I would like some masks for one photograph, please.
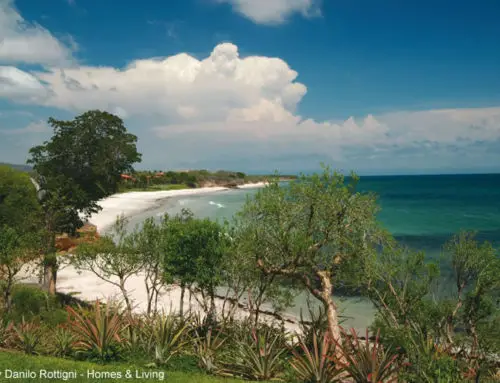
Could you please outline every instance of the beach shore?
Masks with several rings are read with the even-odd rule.
[[[89,218],[89,223],[94,224],[99,232],[113,224],[118,215],[131,216],[155,207],[159,202],[172,197],[197,195],[230,190],[224,187],[207,187],[203,188],[175,190],[170,191],[132,192],[115,194],[99,202],[103,210]],[[80,272],[70,265],[59,270],[57,287],[58,291],[65,293],[75,293],[78,298],[88,301],[117,299],[121,301],[122,297],[120,290],[112,284],[104,281],[91,272]],[[137,313],[142,313],[146,311],[147,303],[147,296],[143,275],[137,274],[127,280],[126,289]],[[176,285],[170,285],[162,293],[158,303],[158,308],[167,312],[171,310],[178,312],[180,308],[180,301],[181,289]],[[184,305],[184,312],[187,312],[190,308],[194,311],[200,311],[201,307],[194,298],[190,303],[187,298]],[[290,322],[296,319],[292,316],[284,316],[288,320],[285,325],[291,330],[298,330],[298,325]],[[248,184],[238,187],[244,189],[265,187],[264,181],[258,183]],[[235,316],[241,318],[247,316],[248,312],[243,309],[238,309]],[[222,300],[217,298],[216,302],[219,312],[222,308]],[[271,316],[261,315],[267,322],[275,319]],[[35,277],[30,277],[24,281],[36,283]]]
[[[152,208],[165,199],[174,197],[198,195],[216,192],[226,191],[231,189],[224,187],[219,187],[215,186],[211,187],[162,191],[150,191],[130,192],[115,194],[100,201],[98,203],[103,209],[88,219],[89,223],[96,226],[98,232],[101,233],[107,228],[115,222],[117,217],[121,215],[129,217]],[[247,189],[263,187],[267,184],[264,182],[259,182],[238,186],[239,189]]]

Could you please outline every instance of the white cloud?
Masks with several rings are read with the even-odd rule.
[[[472,145],[476,141],[496,142],[500,137],[500,108],[455,109],[389,113],[381,115],[356,118],[351,117],[343,121],[318,121],[298,115],[296,109],[307,92],[306,86],[297,81],[298,74],[284,61],[278,58],[256,56],[240,58],[236,45],[225,43],[216,46],[209,56],[201,60],[184,53],[168,57],[137,60],[122,68],[85,66],[62,69],[53,67],[44,72],[27,73],[13,67],[0,67],[0,97],[52,107],[79,113],[94,108],[109,110],[127,120],[127,124],[139,138],[140,149],[145,153],[144,160],[145,166],[201,166],[205,163],[234,168],[260,166],[280,167],[282,163],[300,166],[314,166],[321,160],[350,167],[371,166],[382,160],[382,166],[393,167],[415,158],[415,153],[420,153],[420,159],[433,162],[439,147]],[[466,161],[467,155],[461,155],[461,160]]]
[[[0,130],[0,133],[7,134],[17,135],[19,134],[42,133],[49,133],[51,130],[47,123],[43,121],[36,121],[38,122],[33,122],[29,123],[26,127],[18,129],[6,129]]]
[[[72,50],[76,49],[76,45],[73,40],[69,37],[69,46],[64,44],[56,38],[46,29],[39,24],[27,22],[14,7],[12,0],[0,0],[0,63],[20,63],[50,65],[59,65],[66,64],[72,61]]]
[[[297,13],[301,14],[306,17],[320,14],[319,6],[320,0],[215,0],[221,3],[229,3],[235,11],[247,18],[258,24],[263,24],[274,25],[284,23],[292,14]]]
[[[47,91],[45,88],[35,76],[11,66],[0,66],[0,97],[10,98],[9,99],[28,103],[30,102],[35,103],[39,102],[47,96]]]
[[[126,112],[128,116],[160,115],[172,122],[191,121],[223,121],[230,115],[242,114],[247,119],[259,120],[266,116],[271,117],[275,114],[292,113],[306,92],[306,86],[295,81],[297,74],[281,59],[255,56],[240,59],[236,45],[225,43],[216,46],[210,56],[201,61],[184,53],[165,58],[137,60],[122,70],[110,67],[85,67],[62,69],[54,68],[47,72],[37,72],[38,78],[48,85],[51,92],[43,103],[48,106],[53,106],[65,109],[84,111],[93,108],[101,108],[111,110],[118,108]],[[267,108],[265,114],[261,108]]]

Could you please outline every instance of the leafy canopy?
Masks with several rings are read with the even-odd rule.
[[[86,215],[97,212],[99,208],[97,201],[117,191],[121,173],[132,170],[132,164],[140,162],[141,157],[136,148],[137,137],[127,132],[122,120],[117,116],[98,110],[93,110],[82,114],[73,120],[66,121],[50,118],[49,123],[55,131],[51,140],[31,149],[28,163],[32,164],[44,193],[42,202],[46,211],[51,212],[53,219],[52,225],[62,231],[72,232],[83,224],[77,212],[82,211]]]

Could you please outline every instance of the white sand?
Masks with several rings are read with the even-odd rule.
[[[128,192],[116,194],[99,201],[99,205],[103,208],[98,213],[93,215],[89,218],[89,222],[97,227],[97,231],[101,232],[107,227],[113,224],[116,220],[117,216],[123,215],[129,217],[135,214],[142,212],[155,206],[163,199],[171,197],[193,195],[210,193],[229,189],[222,187],[205,187],[207,188],[188,189],[161,191]]]
[[[101,232],[115,222],[117,217],[123,214],[126,218],[154,207],[163,199],[171,197],[197,195],[222,191],[231,190],[224,187],[203,187],[205,188],[187,189],[164,191],[152,191],[130,192],[115,194],[100,201],[99,204],[103,209],[96,214],[92,215],[89,219],[90,223],[96,226],[98,231]],[[264,182],[260,182],[238,186],[242,189],[246,189],[263,187],[267,184]]]
[[[98,231],[102,231],[105,227],[113,224],[119,215],[130,216],[154,207],[160,200],[170,197],[201,194],[229,190],[223,187],[208,187],[204,188],[166,191],[142,192],[130,192],[113,195],[99,202],[99,204],[103,209],[88,220],[96,226]],[[80,273],[71,266],[61,268],[58,274],[57,287],[58,291],[66,293],[79,293],[75,296],[81,299],[91,301],[98,299],[104,300],[113,299],[122,300],[122,295],[118,287],[102,280],[91,272],[84,272]],[[127,280],[126,288],[136,311],[140,313],[145,312],[147,307],[147,296],[143,275],[134,275]],[[181,288],[173,285],[168,287],[159,300],[159,308],[168,312],[170,310],[179,311]],[[240,188],[253,188],[266,186],[263,182],[240,186]],[[186,292],[184,308],[185,313],[189,308],[189,294]],[[192,310],[200,310],[200,306],[196,304],[196,299],[191,300]],[[243,310],[239,309],[236,317],[242,317],[249,315]],[[298,329],[297,325],[286,323],[287,327],[294,330]],[[36,278],[30,277],[30,282],[36,282]],[[220,309],[222,302],[218,299],[217,304]],[[263,319],[271,320],[271,316],[267,318],[263,315]]]

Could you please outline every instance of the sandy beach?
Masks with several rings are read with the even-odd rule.
[[[223,187],[208,187],[204,188],[166,191],[142,192],[130,192],[113,195],[99,202],[102,210],[90,218],[89,222],[97,226],[97,230],[101,232],[108,226],[113,224],[118,215],[131,216],[154,207],[158,202],[170,197],[187,196],[229,190]],[[80,272],[71,266],[61,267],[58,275],[57,290],[66,293],[75,293],[78,298],[89,301],[115,299],[121,300],[122,296],[120,290],[112,284],[104,281],[90,272]],[[143,276],[140,274],[130,277],[125,285],[131,299],[136,312],[141,313],[146,312],[147,302],[147,296]],[[178,286],[172,285],[163,291],[157,308],[167,311],[179,311],[181,290]],[[201,309],[194,298],[190,303],[186,295],[184,307],[185,312],[190,308],[195,311]],[[264,187],[265,183],[246,184],[239,188],[249,188]],[[249,314],[240,308],[235,317],[243,317]],[[297,325],[290,323],[286,323],[290,329],[297,330]],[[30,276],[27,281],[36,283],[36,277]],[[223,302],[218,299],[216,303],[220,311]],[[265,320],[273,318],[262,315]],[[292,316],[286,319],[294,320]]]
[[[135,214],[145,211],[154,207],[162,200],[173,197],[190,196],[230,190],[229,188],[223,187],[205,187],[201,188],[163,191],[152,191],[130,192],[116,194],[99,201],[102,210],[89,218],[89,222],[97,227],[97,231],[101,233],[116,221],[117,216],[123,215],[129,217]],[[240,189],[247,189],[263,187],[267,184],[264,182],[252,183],[239,186]]]

